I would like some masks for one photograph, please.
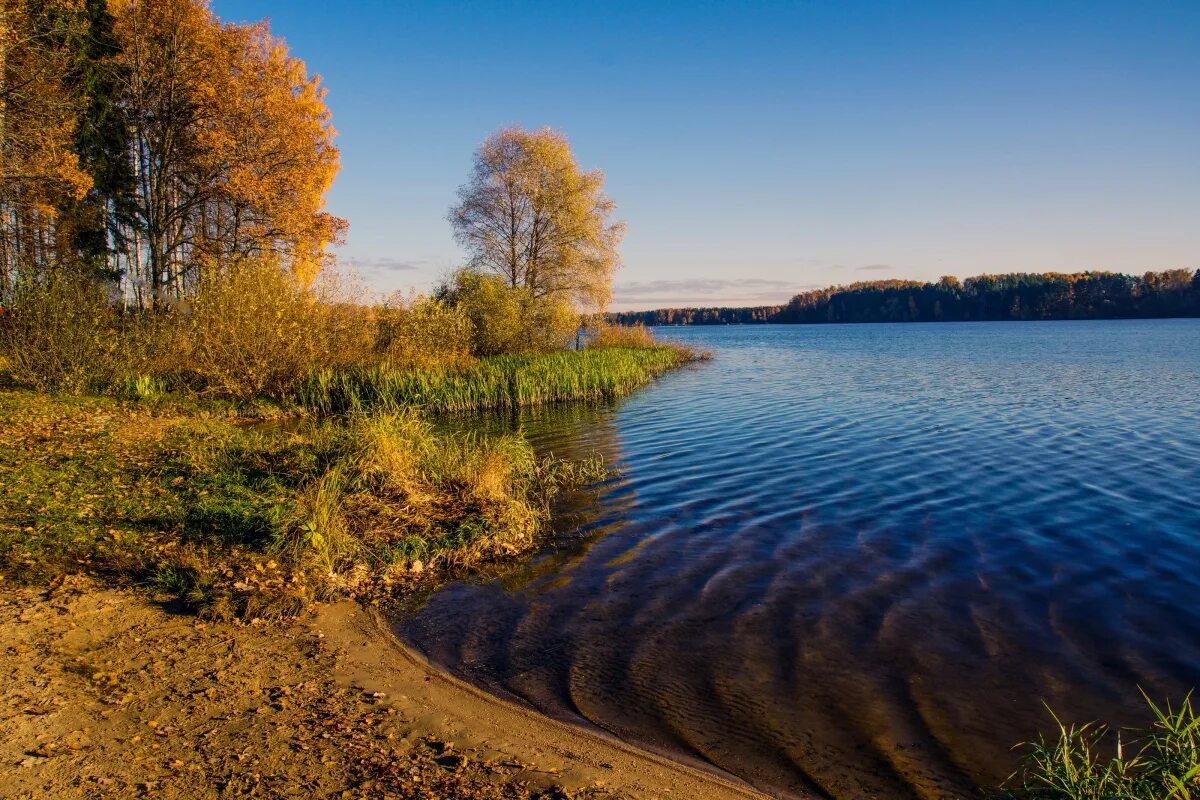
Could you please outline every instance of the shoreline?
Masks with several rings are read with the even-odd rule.
[[[543,747],[564,760],[565,766],[555,770],[560,776],[570,776],[577,789],[600,782],[626,794],[635,788],[654,797],[665,791],[686,791],[689,797],[767,798],[772,797],[734,776],[699,760],[693,764],[631,744],[597,727],[556,719],[525,705],[499,697],[440,668],[394,634],[378,609],[359,606],[357,612],[370,627],[375,639],[362,645],[361,663],[376,663],[385,673],[384,680],[406,676],[413,670],[424,676],[422,683],[430,690],[430,704],[447,703],[455,713],[480,708],[488,726],[507,739],[503,749],[509,752],[531,747],[544,758]],[[485,740],[479,732],[480,716],[460,720],[471,727],[461,731],[462,740],[481,748],[495,746],[495,739]],[[379,664],[381,657],[370,650],[380,646],[407,663],[405,670],[398,669],[394,662]],[[610,776],[607,780],[593,776]]]
[[[496,697],[439,670],[393,634],[378,611],[348,599],[323,605],[289,623],[264,625],[212,622],[177,613],[134,590],[105,588],[92,579],[73,576],[46,590],[7,585],[0,609],[0,756],[9,766],[6,796],[212,798],[235,796],[284,797],[464,797],[619,798],[687,797],[691,800],[768,797],[736,779],[643,751],[608,735],[554,719]]]

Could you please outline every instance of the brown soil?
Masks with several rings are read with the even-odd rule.
[[[639,752],[612,739],[561,724],[483,694],[433,670],[392,636],[376,613],[349,601],[325,606],[295,622],[245,625],[205,622],[191,615],[175,614],[136,592],[102,588],[87,578],[67,578],[47,590],[0,585],[0,797],[9,798],[364,798],[742,798],[759,796],[737,782]]]

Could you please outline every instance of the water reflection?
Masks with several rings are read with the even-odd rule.
[[[1116,726],[1142,721],[1138,684],[1161,698],[1200,684],[1200,615],[1188,600],[1200,590],[1200,405],[1200,321],[730,328],[681,332],[718,353],[713,364],[675,374],[615,407],[560,409],[491,420],[487,425],[523,427],[541,448],[567,457],[597,451],[625,469],[622,477],[566,500],[559,534],[547,554],[497,581],[449,586],[396,628],[437,662],[477,684],[558,717],[597,726],[651,749],[712,764],[778,793],[840,797],[963,797],[1003,779],[1014,765],[1009,746],[1045,728],[1043,700],[1075,720],[1101,715]]]
[[[528,563],[504,566],[499,584],[507,591],[542,592],[569,583],[571,569],[581,561],[595,543],[627,522],[625,511],[633,506],[636,494],[623,477],[619,438],[615,423],[616,404],[595,403],[520,409],[444,418],[437,424],[447,429],[472,431],[483,435],[518,431],[530,441],[539,455],[571,460],[599,457],[612,471],[612,477],[603,482],[565,492],[555,500],[551,530],[546,533],[540,553]]]

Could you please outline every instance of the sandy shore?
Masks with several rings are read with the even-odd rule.
[[[204,622],[190,615],[175,614],[138,593],[100,588],[86,579],[68,579],[48,591],[3,586],[0,607],[0,798],[114,798],[335,797],[340,798],[685,797],[689,799],[762,797],[740,783],[633,749],[616,740],[546,718],[487,695],[435,670],[395,639],[377,613],[349,601],[326,606],[294,622],[241,625]]]

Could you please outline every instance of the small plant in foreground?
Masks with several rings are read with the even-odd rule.
[[[1160,707],[1145,697],[1155,719],[1148,730],[1129,731],[1125,737],[1118,731],[1113,742],[1109,741],[1110,729],[1094,723],[1068,726],[1054,716],[1059,731],[1056,739],[1027,743],[1028,752],[1020,769],[1008,781],[1015,785],[1000,797],[1027,800],[1200,800],[1200,724],[1189,693],[1176,709],[1169,704]]]

